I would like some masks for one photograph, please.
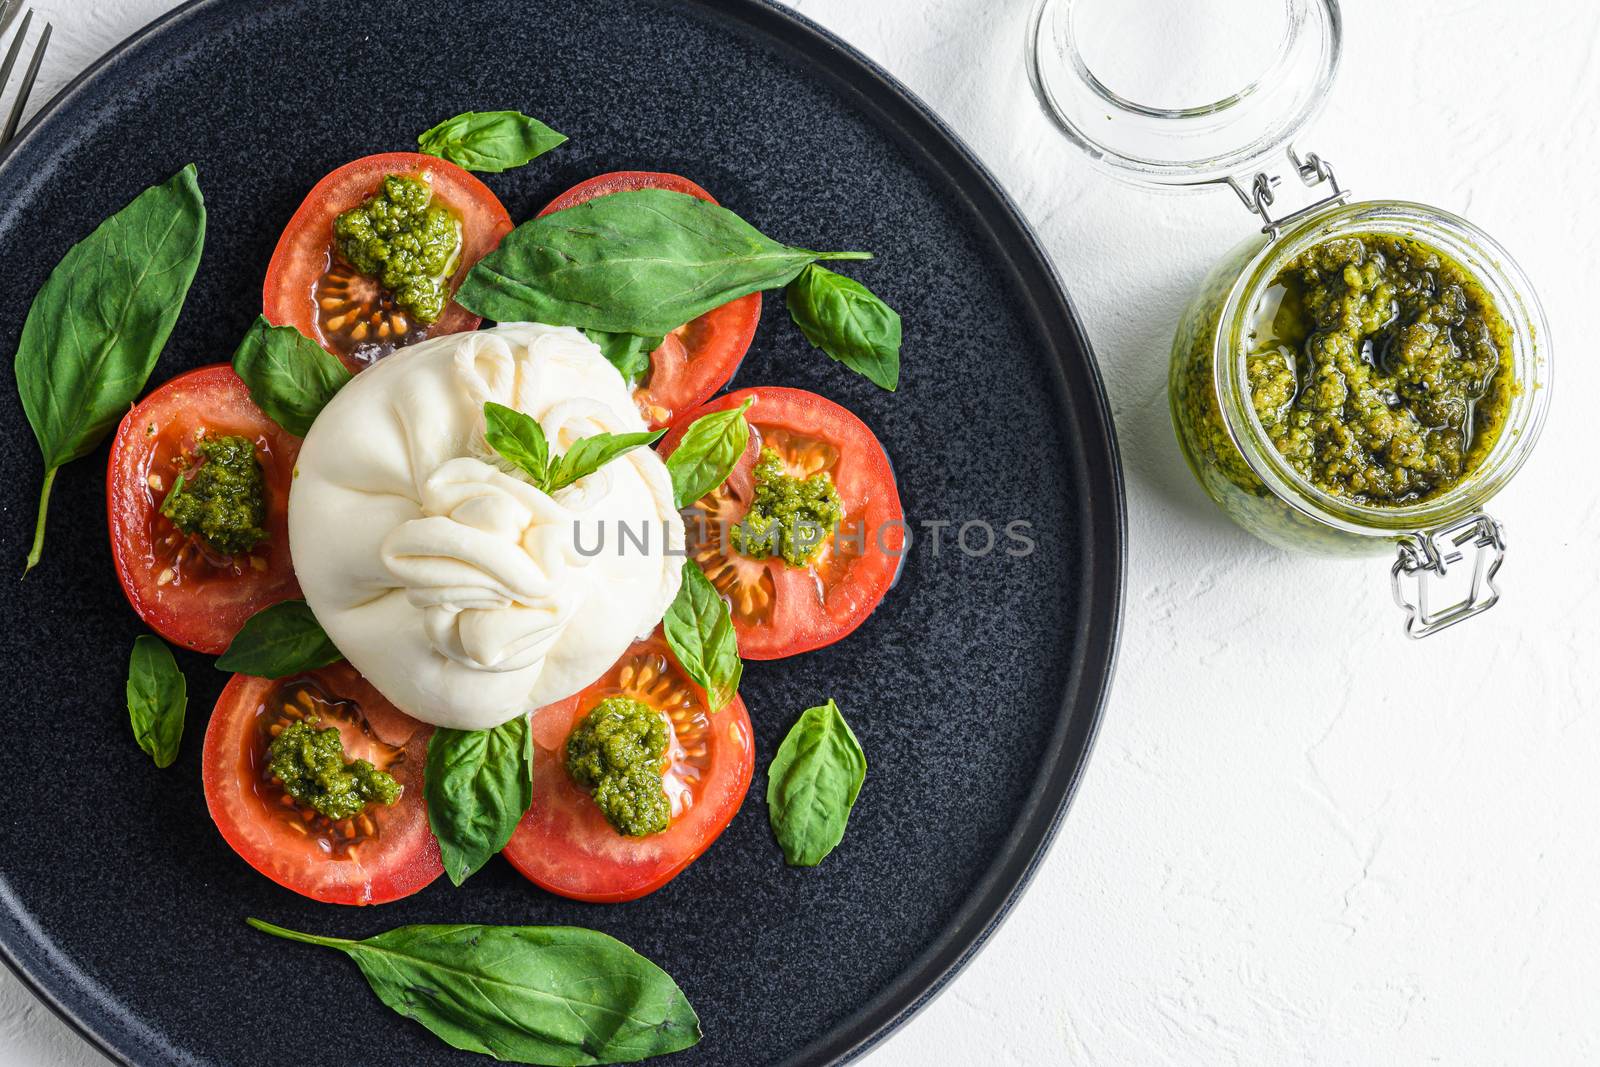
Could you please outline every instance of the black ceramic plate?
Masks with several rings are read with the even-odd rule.
[[[266,882],[232,853],[207,818],[198,770],[203,725],[224,678],[204,656],[179,656],[190,681],[190,723],[178,764],[158,772],[132,741],[122,698],[127,652],[140,627],[121,596],[107,551],[102,492],[106,447],[60,473],[43,564],[20,582],[40,475],[38,453],[13,388],[0,389],[0,605],[10,625],[4,648],[6,768],[0,783],[0,947],[41,996],[113,1058],[139,1064],[475,1064],[380,1005],[342,955],[272,940],[244,927],[245,915],[349,937],[414,922],[581,924],[609,931],[664,966],[685,989],[705,1025],[703,1043],[671,1061],[679,1066],[837,1063],[858,1053],[925,1002],[994,928],[1036,864],[1081,773],[1104,698],[1119,618],[1123,557],[1122,492],[1108,410],[1085,337],[1034,238],[988,174],[925,108],[875,66],[799,17],[758,0],[463,0],[447,5],[377,0],[199,1],[149,27],[63,93],[0,162],[0,352],[12,352],[31,297],[68,246],[143,188],[196,161],[210,214],[201,272],[152,382],[227,357],[260,306],[261,276],[280,229],[313,181],[363,153],[411,147],[418,132],[460,110],[517,107],[548,120],[572,140],[532,166],[487,180],[519,220],[578,179],[616,168],[662,169],[689,175],[770,235],[812,248],[872,248],[880,259],[853,271],[905,316],[902,388],[889,395],[811,350],[774,298],[735,382],[813,388],[860,413],[888,447],[917,540],[897,588],[864,627],[836,647],[785,662],[750,665],[743,688],[758,734],[758,774],[745,807],[710,853],[662,891],[629,906],[582,906],[537,891],[498,858],[460,890],[444,880],[397,904],[362,911],[314,904]],[[767,830],[762,770],[797,713],[831,695],[848,713],[872,766],[844,844],[817,870],[786,870]],[[1032,523],[1033,554],[966,555],[955,541],[962,522]]]

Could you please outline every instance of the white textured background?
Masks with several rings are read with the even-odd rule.
[[[1600,677],[1600,570],[1591,543],[1600,531],[1600,450],[1594,445],[1600,228],[1600,7],[1586,0],[1346,1],[1347,56],[1329,109],[1303,144],[1329,156],[1360,195],[1421,199],[1465,214],[1509,246],[1536,281],[1554,329],[1560,387],[1540,453],[1495,506],[1511,537],[1503,603],[1485,618],[1419,645],[1403,639],[1382,562],[1334,563],[1284,556],[1230,527],[1190,480],[1169,430],[1164,383],[1172,325],[1199,275],[1251,225],[1232,195],[1160,196],[1116,185],[1087,168],[1036,111],[1020,61],[1027,0],[800,0],[797,6],[888,68],[937,109],[999,176],[1043,236],[1098,348],[1124,450],[1130,509],[1130,571],[1120,672],[1093,762],[1061,836],[1013,916],[941,998],[867,1059],[870,1064],[1574,1064],[1600,1061]],[[34,103],[46,101],[70,76],[175,0],[34,0],[58,33]],[[7,975],[0,974],[0,1066],[73,1067],[101,1062]]]

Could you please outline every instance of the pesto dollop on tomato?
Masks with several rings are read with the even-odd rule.
[[[639,701],[621,695],[603,699],[570,733],[565,748],[566,769],[575,783],[588,790],[610,824],[624,835],[641,837],[667,829],[671,808],[663,786],[662,768],[669,740],[669,727],[659,712]]]
[[[430,185],[420,179],[389,175],[376,196],[337,217],[334,224],[335,245],[339,254],[356,270],[377,280],[399,307],[420,323],[431,324],[440,318],[450,297],[446,285],[459,262],[462,246],[462,223],[446,208],[435,203]]]
[[[266,516],[263,473],[251,440],[237,435],[202,438],[194,452],[199,464],[181,474],[161,505],[160,512],[186,534],[199,535],[219,554],[233,555],[250,551],[268,536],[263,526]]]
[[[755,489],[753,501],[743,520],[730,530],[730,539],[734,548],[745,555],[758,559],[779,555],[791,566],[804,566],[812,560],[822,545],[838,526],[843,516],[842,502],[830,475],[824,471],[803,479],[788,474],[780,453],[769,447],[762,449],[754,469]]]
[[[310,716],[287,725],[270,744],[268,750],[268,770],[295,801],[334,821],[352,818],[373,804],[391,805],[399,799],[402,788],[395,778],[364,760],[347,761],[339,730],[333,727],[317,730],[318,717]]]
[[[1402,505],[1432,497],[1458,483],[1486,456],[1505,424],[1515,392],[1510,329],[1482,285],[1450,257],[1416,239],[1384,234],[1361,234],[1329,240],[1304,252],[1279,273],[1263,302],[1261,320],[1246,366],[1254,411],[1275,447],[1308,482],[1331,494],[1367,504]]]

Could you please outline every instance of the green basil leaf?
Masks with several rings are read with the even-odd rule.
[[[651,354],[662,344],[663,336],[643,337],[636,334],[610,332],[598,330],[584,330],[585,334],[600,347],[607,360],[613,364],[631,388],[635,385],[649,369]]]
[[[616,192],[521,224],[471,270],[454,299],[475,314],[501,322],[528,321],[647,336],[662,335],[731,300],[751,292],[783,286],[815,259],[870,259],[868,252],[827,253],[785,246],[765,236],[730,210],[682,193],[658,188]]]
[[[35,533],[26,565],[30,570],[41,558],[51,488],[58,468],[89,453],[127,411],[142,390],[176,322],[200,260],[206,229],[206,211],[192,163],[164,184],[147,189],[68,251],[35,297],[24,324],[13,366],[23,407],[42,452],[44,472]]]
[[[337,949],[352,957],[379,998],[398,1014],[419,1022],[450,1046],[511,1062],[565,1067],[633,1062],[686,1049],[701,1040],[699,1020],[679,986],[660,968],[608,934],[576,927],[494,926],[469,924],[405,926],[359,941],[300,933],[251,918],[245,921],[256,930],[284,939]]]
[[[745,414],[755,400],[751,397],[738,407],[705,415],[693,422],[666,461],[677,507],[685,509],[722,485],[748,447],[749,427]]]
[[[495,111],[491,112],[467,112],[444,121],[419,136],[418,145],[422,152],[443,158],[469,171],[496,173],[522,166],[565,142],[568,138],[538,120],[517,111]]]
[[[681,667],[706,692],[713,711],[719,711],[736,695],[742,675],[742,665],[728,605],[694,561],[688,560],[683,564],[681,588],[663,620],[665,637]]]
[[[576,440],[552,468],[545,490],[552,493],[595,471],[612,460],[637,448],[652,445],[666,434],[664,430],[620,434],[600,433]]]
[[[443,865],[452,882],[459,886],[505,846],[532,802],[531,733],[527,716],[519,715],[494,729],[469,731],[439,727],[429,741],[424,778],[430,828],[439,843]]]
[[[338,662],[344,657],[323,630],[305,601],[290,599],[259,611],[249,618],[215,665],[219,670],[276,679]]]
[[[852,279],[813,264],[807,267],[786,289],[786,304],[792,319],[815,347],[889,391],[898,388],[902,326],[901,316],[868,289]]]
[[[233,355],[232,367],[246,385],[256,406],[291,434],[304,438],[318,414],[339,389],[351,380],[351,374],[339,360],[293,326],[274,326],[261,315],[252,325]]]
[[[159,638],[146,634],[136,637],[130,659],[126,695],[131,725],[140,748],[150,755],[159,769],[170,766],[176,760],[183,731],[187,704],[186,681],[169,647]]]
[[[867,768],[863,750],[833,699],[824,705],[806,710],[784,739],[769,768],[767,795],[770,825],[789,865],[812,867],[820,863],[842,840],[852,808],[862,787]]]
[[[520,411],[489,400],[485,404],[486,442],[500,455],[526,473],[535,485],[543,487],[549,474],[550,459],[547,441],[537,420]]]

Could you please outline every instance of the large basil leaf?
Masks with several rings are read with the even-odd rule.
[[[744,416],[755,400],[750,396],[739,407],[711,413],[694,420],[666,461],[677,507],[685,509],[722,485],[748,447],[750,426]]]
[[[232,366],[247,386],[256,405],[289,433],[304,437],[318,414],[336,392],[351,380],[351,374],[339,360],[292,326],[274,326],[262,315],[253,324],[233,355]]]
[[[319,624],[307,603],[301,599],[282,602],[259,611],[249,618],[215,665],[219,670],[275,679],[315,669],[341,660],[343,656]]]
[[[565,142],[567,138],[538,120],[517,111],[466,112],[442,122],[419,136],[418,145],[422,152],[443,158],[469,171],[496,173],[522,166]]]
[[[567,1067],[633,1062],[690,1048],[700,1040],[699,1020],[681,989],[664,971],[622,943],[600,932],[574,927],[526,927],[471,925],[418,925],[402,927],[359,941],[300,933],[252,918],[246,920],[253,928],[280,938],[337,949],[353,958],[381,1000],[399,1014],[419,1022],[450,1046],[511,1062]]]
[[[813,264],[807,267],[786,289],[786,303],[791,317],[813,345],[888,391],[896,390],[899,376],[902,323],[899,314],[857,281]]]
[[[51,486],[59,467],[90,452],[125,413],[142,390],[176,322],[200,260],[206,229],[206,211],[192,163],[164,184],[148,188],[67,252],[35,297],[24,325],[13,365],[22,404],[40,446],[44,470],[35,534],[26,565],[30,570],[41,558]]]
[[[620,434],[598,433],[576,440],[552,467],[547,483],[547,491],[552,493],[597,470],[607,463],[637,448],[652,445],[666,433],[665,429],[657,431],[645,431]]]
[[[778,748],[768,772],[767,801],[771,826],[789,866],[816,866],[839,844],[846,830],[849,815],[862,787],[867,769],[864,752],[832,699],[824,705],[806,710]]]
[[[521,224],[471,270],[454,299],[473,313],[498,321],[531,321],[648,336],[662,335],[731,300],[751,292],[785,285],[810,263],[819,259],[865,259],[869,253],[848,252],[828,253],[785,246],[765,236],[733,212],[689,195],[660,188],[616,192]]]
[[[588,338],[601,348],[603,354],[616,368],[630,387],[635,386],[649,368],[651,354],[662,344],[663,337],[642,337],[636,334],[610,332],[598,330],[584,330]]]
[[[686,560],[682,569],[682,585],[664,620],[664,634],[679,664],[706,693],[713,712],[720,711],[736,694],[743,673],[729,608],[712,583],[692,560]]]
[[[528,718],[522,714],[494,729],[470,731],[438,728],[429,742],[424,778],[430,826],[439,844],[446,873],[458,887],[504,847],[532,802],[531,737]]]
[[[186,682],[169,647],[159,638],[144,634],[137,637],[131,654],[126,689],[127,703],[133,732],[140,747],[151,756],[159,769],[170,766],[176,759],[184,727],[187,701]]]

